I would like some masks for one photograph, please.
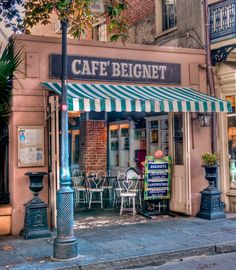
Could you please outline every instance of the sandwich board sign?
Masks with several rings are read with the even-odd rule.
[[[151,156],[146,156],[145,161],[145,169],[144,190],[144,200],[157,200],[170,199],[170,193],[171,173],[171,164],[172,160],[170,156],[164,156],[166,157],[156,159],[155,157]]]

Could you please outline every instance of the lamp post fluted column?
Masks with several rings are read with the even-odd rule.
[[[61,104],[61,129],[60,152],[60,159],[61,163],[60,170],[60,187],[57,193],[57,235],[54,241],[53,246],[53,258],[57,259],[64,260],[75,258],[78,256],[78,245],[77,240],[73,232],[73,222],[74,218],[73,199],[74,192],[71,186],[71,178],[69,168],[69,162],[68,139],[68,106],[67,89],[66,85],[67,81],[67,23],[66,19],[61,21],[62,35],[62,65],[61,88],[62,90],[60,106]]]

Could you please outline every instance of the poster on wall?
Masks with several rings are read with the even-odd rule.
[[[166,156],[162,158],[158,159],[152,156],[146,156],[145,163],[145,172],[144,193],[144,200],[170,199],[170,193],[171,173],[171,163],[172,161],[170,156]]]
[[[44,166],[44,150],[45,152],[44,145],[44,127],[42,126],[19,126],[18,129],[18,167],[29,167]]]

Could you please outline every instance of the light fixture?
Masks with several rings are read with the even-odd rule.
[[[228,139],[234,141],[236,140],[236,127],[229,127],[228,132]]]
[[[198,113],[197,112],[196,117],[191,118],[194,120],[198,119],[199,123],[201,127],[209,127],[211,122],[212,117],[212,113],[206,112],[202,113]]]

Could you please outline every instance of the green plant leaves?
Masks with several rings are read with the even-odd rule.
[[[3,52],[0,59],[0,116],[1,116],[7,112],[9,108],[9,101],[10,101],[12,84],[13,74],[17,69],[22,59],[21,54],[22,54],[21,50],[16,50],[15,42],[11,41],[7,46]]]

